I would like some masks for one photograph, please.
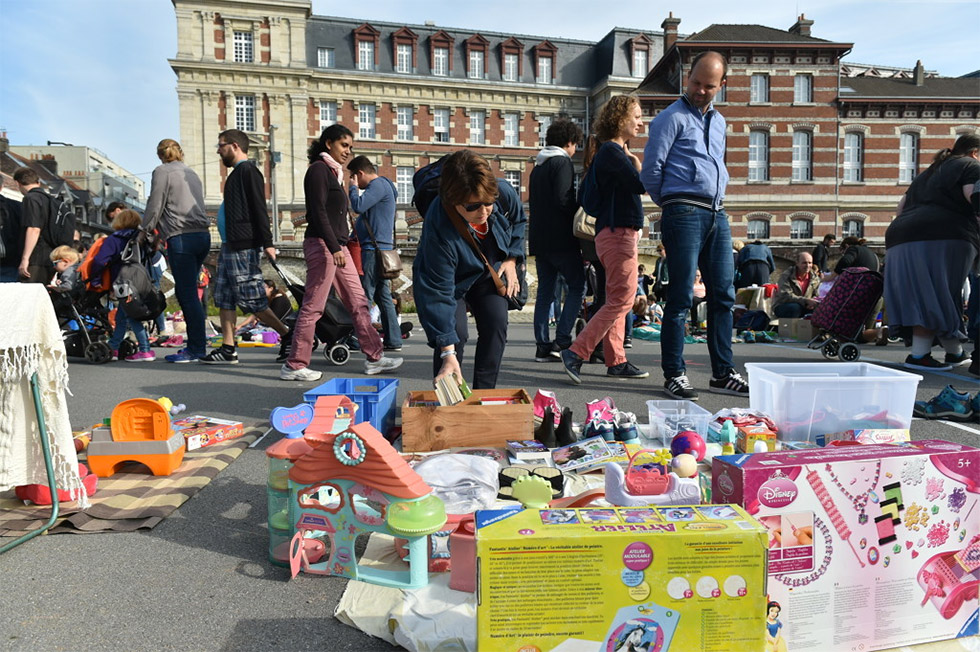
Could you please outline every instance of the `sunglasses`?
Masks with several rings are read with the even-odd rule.
[[[559,469],[551,467],[541,467],[530,469],[523,467],[512,466],[502,469],[498,474],[499,483],[500,487],[498,497],[513,499],[513,484],[518,478],[530,475],[542,478],[551,484],[553,498],[561,497],[564,488],[565,476]]]
[[[473,212],[483,207],[493,207],[496,200],[489,202],[479,202],[464,204],[463,208],[465,212]]]

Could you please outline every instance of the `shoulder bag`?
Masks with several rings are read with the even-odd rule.
[[[368,220],[364,219],[365,225],[372,243],[373,243],[380,262],[382,279],[395,279],[400,277],[403,269],[403,265],[397,250],[393,249],[389,250],[381,250],[376,240],[372,229]]]
[[[507,295],[506,287],[499,275],[489,262],[470,232],[463,219],[452,207],[446,211],[450,221],[462,237],[470,246],[487,268],[499,295],[505,297],[508,303],[508,310],[522,310],[528,299],[528,288],[526,278],[526,264],[522,262],[515,266],[519,288],[517,294],[511,297]]]

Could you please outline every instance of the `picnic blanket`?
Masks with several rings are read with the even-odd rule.
[[[263,432],[260,428],[246,428],[243,437],[186,453],[182,464],[171,476],[153,476],[141,465],[127,466],[109,478],[100,478],[96,493],[89,498],[90,507],[82,511],[76,502],[61,503],[59,518],[47,533],[63,533],[126,532],[153,528],[182,504],[203,488],[231,463]],[[26,505],[15,497],[12,491],[0,497],[0,537],[18,536],[42,526],[52,514],[50,506]]]

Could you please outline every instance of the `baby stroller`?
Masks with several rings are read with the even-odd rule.
[[[336,365],[343,365],[349,360],[352,348],[354,348],[353,325],[352,319],[335,290],[331,288],[323,314],[316,324],[315,333],[314,350],[319,342],[324,345],[323,354],[326,360]],[[288,278],[276,261],[270,259],[270,263],[299,305],[302,305],[305,292],[305,286],[294,282]],[[296,320],[293,316],[290,321]],[[288,326],[293,327],[290,322]]]
[[[103,294],[85,289],[81,283],[71,290],[66,292],[52,288],[48,290],[63,335],[67,356],[83,358],[91,364],[103,364],[111,360],[112,353],[107,342],[113,328],[109,318],[109,311],[103,302]],[[119,356],[127,356],[136,353],[137,345],[128,338],[123,340],[120,349]]]
[[[876,309],[883,290],[883,278],[881,274],[862,267],[845,269],[811,316],[811,324],[822,331],[808,343],[808,348],[820,350],[825,358],[831,359],[839,356],[840,360],[850,362],[859,360],[860,352],[857,343],[868,319]]]

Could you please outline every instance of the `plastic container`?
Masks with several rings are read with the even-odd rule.
[[[908,429],[911,422],[913,406],[921,376],[863,362],[820,362],[816,363],[747,363],[750,391],[750,407],[770,415],[779,429],[780,440],[814,442],[817,435],[853,429]]]
[[[314,405],[319,396],[347,396],[358,406],[354,423],[368,422],[383,435],[387,434],[394,425],[398,379],[378,378],[334,378],[319,386],[310,390],[303,394],[303,401]]]
[[[655,445],[669,449],[672,438],[680,431],[689,430],[696,432],[707,442],[708,427],[712,414],[691,401],[687,400],[647,400],[650,429],[643,434]]]

